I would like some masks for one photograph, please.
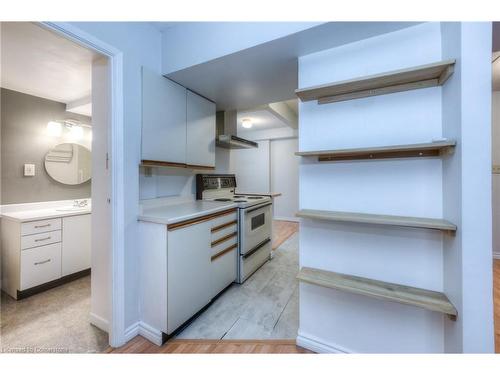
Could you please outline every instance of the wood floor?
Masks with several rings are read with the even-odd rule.
[[[160,347],[153,344],[144,338],[137,336],[125,345],[116,349],[109,348],[106,353],[143,353],[198,354],[289,354],[312,353],[307,350],[296,346],[294,340],[193,340],[175,339],[168,342]]]
[[[282,243],[288,239],[288,238],[299,230],[299,223],[290,221],[282,221],[275,220],[273,223],[273,242],[272,249],[274,250],[278,248]]]
[[[495,258],[494,263],[493,271],[494,287],[494,311],[495,333],[495,343],[496,353],[500,353],[500,260]]]

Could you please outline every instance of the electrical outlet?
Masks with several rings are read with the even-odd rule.
[[[492,173],[495,174],[500,174],[500,165],[493,165],[492,168]]]
[[[24,176],[35,176],[35,164],[24,164]]]

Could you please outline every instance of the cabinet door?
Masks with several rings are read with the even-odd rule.
[[[64,276],[91,268],[91,217],[90,213],[85,215],[81,215],[68,217],[63,217],[62,228],[62,276]]]
[[[168,311],[167,316],[168,334],[170,334],[209,302],[211,298],[210,267],[210,222],[204,222],[179,229],[168,231],[167,236],[168,247],[167,252],[167,285],[168,289],[167,298]]]
[[[142,70],[142,160],[146,160],[161,161],[175,163],[186,163],[186,89],[162,76],[144,68]]]
[[[214,103],[188,90],[187,93],[187,146],[186,163],[195,166],[204,166],[215,167],[215,148],[216,126],[216,107]]]

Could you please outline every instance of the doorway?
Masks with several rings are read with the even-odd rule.
[[[20,38],[17,49],[39,53],[30,60],[39,65],[34,69],[26,69],[24,73],[27,79],[23,81],[22,75],[4,68],[9,66],[2,63],[2,88],[6,82],[11,85],[10,90],[42,103],[57,106],[66,105],[62,112],[51,112],[52,120],[41,122],[40,112],[35,113],[37,126],[47,127],[38,130],[37,142],[43,146],[45,141],[58,145],[48,151],[42,163],[39,157],[34,157],[35,170],[34,174],[47,179],[51,196],[40,190],[29,198],[30,209],[52,209],[61,213],[61,218],[49,218],[60,225],[43,238],[60,236],[53,250],[61,259],[52,256],[46,263],[38,262],[33,264],[52,264],[52,275],[44,276],[30,285],[30,294],[17,299],[2,295],[2,347],[4,351],[63,352],[99,352],[120,339],[113,329],[111,288],[112,272],[111,255],[112,241],[114,210],[117,206],[112,194],[116,188],[110,162],[115,154],[111,142],[116,131],[110,124],[119,125],[114,112],[113,75],[117,68],[115,57],[121,58],[119,52],[100,47],[98,41],[87,39],[65,24],[6,23],[1,25],[12,30],[2,33],[2,39],[10,34]],[[79,146],[90,149],[91,182],[66,183],[58,179],[60,166],[68,167],[68,160],[77,160]],[[89,265],[75,265],[83,256],[80,249],[83,242],[89,242]],[[54,93],[62,93],[69,86],[67,97],[49,98]],[[55,168],[52,176],[46,162],[49,155]],[[59,209],[60,200],[75,203]],[[64,262],[70,262],[75,268],[65,271]],[[70,260],[71,239],[76,255]],[[79,97],[69,97],[79,90],[86,95]],[[10,184],[13,178],[3,178],[3,184]],[[85,175],[83,168],[78,168],[80,178]],[[16,108],[3,105],[3,110]],[[60,274],[55,273],[59,266],[62,270]],[[88,217],[88,226],[82,219]],[[25,68],[21,63],[18,70]],[[34,250],[43,248],[35,245]],[[71,228],[70,221],[76,222]],[[25,173],[22,178],[30,176]]]

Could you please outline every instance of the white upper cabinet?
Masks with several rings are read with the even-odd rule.
[[[188,90],[187,93],[187,133],[186,164],[193,166],[215,167],[215,149],[216,127],[216,107],[214,103]]]
[[[186,90],[183,86],[179,85],[168,79],[143,67],[142,72],[142,160],[147,160],[165,162],[186,164]]]

